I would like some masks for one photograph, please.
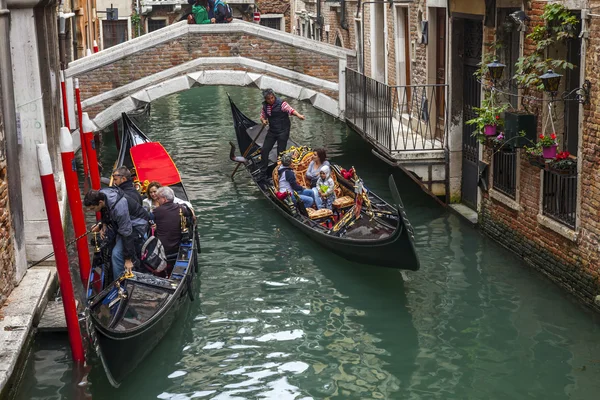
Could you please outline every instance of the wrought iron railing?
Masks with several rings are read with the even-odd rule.
[[[447,115],[446,99],[448,85],[441,84],[423,85],[390,86],[362,74],[354,70],[346,68],[346,108],[345,115],[346,121],[368,139],[377,145],[379,149],[390,153],[405,151],[446,149]]]
[[[543,215],[547,216],[573,229],[576,227],[577,184],[578,177],[576,170],[567,174],[545,170],[543,173]]]
[[[517,149],[502,149],[500,150],[496,150],[493,155],[493,188],[498,191],[508,196],[513,199],[516,199],[516,193],[517,157]]]

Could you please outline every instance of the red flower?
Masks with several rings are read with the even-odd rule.
[[[552,140],[555,140],[556,138],[557,137],[555,133],[552,133],[550,136]]]
[[[495,117],[497,121],[498,120],[499,120],[500,117],[498,115]]]
[[[539,137],[540,139],[544,139],[544,135],[542,134],[540,134]]]

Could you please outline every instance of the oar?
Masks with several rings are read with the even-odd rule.
[[[265,129],[266,125],[263,125],[259,132],[255,137],[251,143],[245,151],[243,155],[244,159],[246,157],[254,145],[256,141],[263,131]],[[231,176],[232,181],[235,174],[236,174],[239,167],[240,167],[241,163],[238,163]]]

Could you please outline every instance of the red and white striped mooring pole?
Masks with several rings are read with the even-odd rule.
[[[74,79],[75,92],[77,107],[78,121],[78,125],[80,136],[81,149],[84,172],[84,182],[89,175],[89,167],[87,158],[86,147],[84,141],[82,118],[82,109],[80,93],[79,82],[78,78]]]
[[[100,50],[99,49],[96,41],[95,39],[93,42],[93,52],[96,53]]]
[[[80,192],[76,166],[75,162],[72,137],[68,128],[62,127],[60,133],[60,144],[62,165],[64,174],[69,205],[71,213],[75,237],[81,237],[77,242],[77,247],[80,269],[80,276],[85,288],[89,278],[91,267],[90,255],[87,240],[85,234],[87,230]]]
[[[62,102],[63,107],[64,123],[66,127],[70,130],[70,127],[68,111],[68,106],[66,88],[66,84],[64,78],[64,71],[60,71],[60,82],[61,86]]]
[[[83,362],[85,357],[78,319],[73,288],[71,278],[69,272],[69,265],[60,212],[57,198],[57,194],[49,151],[46,144],[37,144],[37,152],[39,169],[46,210],[59,280],[60,289],[62,296],[68,334],[72,352],[72,356],[75,362]]]
[[[92,189],[96,190],[100,190],[100,179],[97,155],[95,147],[95,141],[93,131],[93,126],[89,118],[87,113],[82,113],[82,127],[84,139],[82,145],[85,145],[86,149],[86,153],[88,158]],[[97,220],[100,221],[100,213],[97,213]]]

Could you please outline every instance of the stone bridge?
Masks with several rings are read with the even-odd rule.
[[[356,67],[356,51],[344,49],[247,22],[236,20],[229,24],[205,25],[190,25],[185,22],[180,22],[70,63],[65,75],[67,85],[72,88],[74,77],[79,79],[83,111],[87,111],[98,129],[102,129],[118,119],[121,113],[133,110],[161,97],[202,85],[223,85],[252,86],[262,89],[269,87],[286,97],[309,101],[317,108],[339,118],[343,118],[345,107],[345,67]],[[71,121],[77,121],[72,110]],[[70,109],[74,110],[72,97]]]

